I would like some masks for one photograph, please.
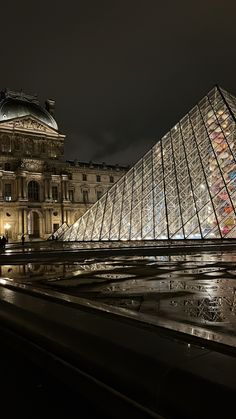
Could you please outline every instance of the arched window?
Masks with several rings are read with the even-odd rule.
[[[30,181],[28,185],[28,199],[31,201],[39,201],[39,186],[38,182],[34,181]]]

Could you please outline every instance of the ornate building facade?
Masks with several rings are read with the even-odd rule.
[[[20,240],[23,233],[27,239],[33,238],[46,239],[64,223],[71,225],[127,171],[126,167],[98,164],[92,162],[64,161],[64,144],[65,136],[59,132],[57,124],[53,116],[54,112],[54,101],[47,99],[45,108],[40,105],[37,96],[26,95],[22,92],[14,92],[6,89],[0,93],[0,235],[7,235],[13,241]]]

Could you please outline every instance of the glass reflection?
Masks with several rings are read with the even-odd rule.
[[[236,267],[235,269],[236,254],[227,252],[217,253],[180,254],[173,255],[122,256],[103,258],[90,258],[68,264],[59,262],[50,264],[38,263],[28,263],[21,265],[1,265],[0,270],[1,278],[6,279],[20,283],[31,284],[35,287],[60,291],[72,296],[77,296],[109,305],[111,307],[121,307],[145,315],[149,315],[209,328],[216,328],[222,332],[233,335],[236,333],[235,322],[235,308],[236,300],[235,291]]]

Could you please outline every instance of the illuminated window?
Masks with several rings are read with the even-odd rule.
[[[52,198],[54,201],[58,201],[58,187],[56,186],[52,186]]]
[[[6,201],[11,201],[12,199],[12,190],[11,185],[10,183],[6,183],[4,187],[4,196]]]

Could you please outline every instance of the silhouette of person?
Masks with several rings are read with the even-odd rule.
[[[5,236],[3,234],[1,241],[3,249],[4,247],[5,249],[5,247],[7,240]]]

